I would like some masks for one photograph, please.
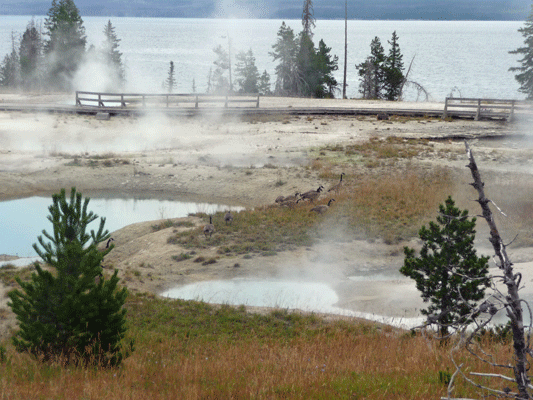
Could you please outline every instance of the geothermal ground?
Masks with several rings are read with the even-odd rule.
[[[533,145],[525,120],[515,122],[429,119],[425,118],[378,121],[375,116],[292,116],[281,113],[274,116],[241,117],[237,116],[172,117],[154,112],[142,117],[113,117],[109,120],[97,120],[93,115],[1,112],[0,117],[0,200],[52,193],[74,186],[84,194],[125,195],[204,202],[214,202],[250,208],[274,204],[275,197],[335,184],[336,180],[320,179],[318,171],[309,166],[317,158],[315,150],[326,145],[361,143],[375,137],[426,138],[447,157],[434,157],[422,154],[409,161],[413,167],[448,169],[454,176],[454,196],[460,205],[476,212],[475,193],[469,185],[470,178],[462,137],[468,138],[489,193],[498,205],[502,205],[511,222],[503,225],[510,243],[521,222],[513,219],[514,200],[529,204],[533,190],[531,160]],[[216,258],[216,263],[205,265],[188,260],[177,262],[171,256],[188,251],[166,241],[178,229],[192,229],[171,227],[154,231],[153,226],[174,217],[166,214],[162,221],[149,221],[129,226],[112,233],[116,245],[105,261],[107,268],[119,270],[119,275],[130,290],[158,294],[177,286],[201,281],[239,278],[276,279],[323,282],[331,286],[339,296],[337,306],[369,318],[392,317],[396,322],[418,317],[423,304],[413,282],[399,275],[398,270],[403,262],[403,245],[419,246],[417,238],[393,244],[380,239],[345,238],[341,241],[325,237],[312,246],[267,256],[223,257],[209,246],[201,252],[205,259]],[[526,270],[531,266],[531,241],[526,238],[508,249],[517,269],[524,272],[525,293],[532,292],[532,278]],[[270,102],[278,108],[308,106],[340,107],[357,106],[355,101],[312,101],[288,99],[274,99]],[[485,225],[479,220],[477,241],[479,252],[491,256]],[[2,303],[3,335],[15,324],[4,295]],[[34,97],[12,97],[5,95],[3,102],[42,102]],[[442,104],[405,104],[414,108],[442,107]],[[192,215],[188,220],[200,227],[206,220]],[[388,103],[372,103],[377,109],[390,107]],[[2,255],[4,260],[12,259],[11,255]],[[266,99],[262,106],[269,107]]]

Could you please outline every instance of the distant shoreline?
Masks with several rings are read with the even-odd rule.
[[[280,16],[258,17],[247,17],[229,16],[225,17],[209,16],[182,16],[160,15],[156,16],[138,15],[115,15],[95,14],[83,13],[83,10],[80,10],[82,18],[92,17],[101,18],[143,18],[166,19],[183,19],[220,20],[269,20],[300,21],[301,19],[296,16],[284,17]],[[436,18],[354,18],[348,18],[348,21],[403,21],[407,22],[411,21],[424,22],[511,22],[518,22],[525,21],[527,14],[523,18],[519,16],[515,18],[505,19],[483,18],[462,18],[458,19]],[[17,12],[1,14],[4,17],[25,17],[37,19],[41,19],[47,18],[47,10],[37,13],[25,12],[15,13]],[[316,18],[317,21],[343,21],[345,17],[326,17],[324,18]]]

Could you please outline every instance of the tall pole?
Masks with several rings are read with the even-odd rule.
[[[345,39],[344,60],[344,73],[343,90],[342,95],[343,99],[347,98],[346,94],[346,90],[347,82],[346,84],[347,70],[347,0],[345,0]]]

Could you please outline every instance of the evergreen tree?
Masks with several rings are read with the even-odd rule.
[[[6,55],[0,65],[0,86],[12,88],[18,88],[20,85],[20,63],[19,54],[16,47],[15,42],[15,35],[12,31],[12,49],[11,53]]]
[[[428,317],[428,322],[438,324],[441,335],[446,336],[449,328],[457,324],[469,322],[468,317],[476,303],[484,297],[485,288],[489,286],[488,267],[488,257],[478,257],[474,248],[476,218],[468,219],[468,211],[458,209],[450,196],[443,205],[439,205],[439,215],[436,223],[430,221],[428,229],[424,225],[419,232],[419,236],[423,243],[419,258],[415,256],[415,249],[404,247],[404,265],[400,268],[401,273],[415,280],[417,289],[421,292],[424,302],[430,302],[429,308],[420,311]]]
[[[52,87],[62,90],[70,90],[72,83],[71,81],[83,58],[85,51],[86,42],[85,29],[83,25],[83,21],[73,0],[52,0],[52,5],[48,12],[48,16],[45,20],[45,35],[49,37],[44,44],[44,52],[47,57],[47,65],[50,78],[49,82]]]
[[[317,50],[315,47],[310,32],[309,24],[308,31],[304,29],[296,38],[292,29],[283,22],[278,32],[277,42],[271,47],[275,50],[269,54],[279,63],[275,68],[277,77],[275,85],[275,94],[285,96],[328,97],[333,97],[337,84],[331,72],[338,70],[338,57],[330,55],[331,48],[327,47],[322,39]],[[309,2],[311,9],[313,4]]]
[[[392,39],[388,42],[390,46],[388,58],[386,58],[383,66],[384,72],[384,98],[387,100],[399,100],[401,95],[402,88],[405,78],[403,74],[404,67],[403,62],[403,55],[401,54],[398,42],[398,37],[395,30],[392,35]]]
[[[266,70],[264,70],[259,79],[258,86],[259,93],[262,95],[270,95],[272,94],[271,89],[270,76]]]
[[[229,80],[226,76],[226,72],[230,73],[229,72],[230,66],[230,61],[228,52],[219,44],[217,47],[213,49],[217,57],[214,62],[215,68],[212,75],[211,80],[211,87],[213,92],[220,94],[225,94],[229,92],[230,88]]]
[[[304,0],[302,16],[303,33],[311,39],[313,35],[312,30],[316,25],[315,24],[314,10],[312,0]]]
[[[379,99],[383,98],[382,92],[385,83],[384,68],[385,61],[386,59],[384,49],[378,36],[372,40],[370,47],[371,49],[371,53],[364,63],[356,65],[358,72],[362,79],[360,91],[365,99]]]
[[[319,77],[318,79],[319,83],[315,89],[315,97],[320,98],[333,98],[335,90],[337,90],[338,83],[332,73],[338,69],[338,57],[330,55],[331,48],[327,47],[324,41],[320,40],[318,49],[315,56],[315,69]]]
[[[118,87],[123,88],[125,81],[125,74],[122,59],[122,54],[118,49],[120,40],[115,33],[115,29],[109,19],[108,22],[105,26],[103,31],[105,39],[102,45],[101,52],[103,56],[104,63],[112,75],[111,77],[113,82],[118,82]]]
[[[236,74],[236,80],[239,87],[239,92],[244,93],[258,93],[259,73],[255,63],[255,58],[251,49],[246,52],[241,52],[237,53],[235,70]]]
[[[40,87],[41,79],[42,49],[42,44],[41,35],[35,24],[34,18],[32,18],[26,29],[21,39],[19,52],[20,60],[20,64],[21,80],[23,88],[27,90],[34,90]]]
[[[359,91],[362,95],[362,99],[369,99],[376,98],[376,95],[373,91],[375,87],[374,83],[376,72],[376,67],[372,61],[372,57],[368,57],[363,63],[356,65],[356,67],[361,78],[360,87]]]
[[[315,64],[316,54],[312,38],[303,31],[299,34],[299,40],[297,56],[296,77],[296,95],[301,96],[310,97],[314,96],[316,89],[320,84],[319,75]]]
[[[508,71],[517,72],[515,78],[520,85],[519,92],[526,94],[528,100],[533,100],[533,7],[525,23],[526,25],[518,30],[524,38],[524,46],[509,52],[511,54],[518,54],[523,56],[519,61],[522,65],[519,67],[511,67]]]
[[[272,46],[273,51],[269,53],[273,58],[274,61],[279,61],[275,68],[276,75],[275,92],[278,95],[291,95],[296,93],[297,72],[297,62],[298,44],[296,38],[292,29],[286,25],[284,20],[277,34],[277,42]]]
[[[174,65],[173,61],[170,61],[170,64],[167,78],[165,81],[165,88],[167,89],[168,93],[172,93],[174,88],[176,87],[176,81],[174,75]]]
[[[103,278],[101,263],[104,257],[113,247],[101,252],[96,246],[110,237],[108,231],[104,230],[105,218],[101,218],[98,230],[87,232],[88,226],[98,216],[87,210],[89,198],[82,199],[82,195],[72,188],[69,202],[63,189],[52,197],[53,203],[49,208],[48,220],[53,223],[53,235],[43,230],[43,236],[51,241],[46,243],[42,236],[37,237],[40,246],[33,244],[34,249],[49,268],[45,269],[35,262],[36,271],[28,282],[16,279],[22,289],[9,292],[9,305],[16,315],[20,328],[12,339],[17,351],[28,352],[43,361],[58,361],[68,364],[96,364],[111,366],[120,364],[123,355],[120,343],[126,332],[124,303],[127,295],[126,289],[117,290],[118,279],[116,270],[110,279]]]
[[[315,65],[316,57],[316,52],[314,47],[312,30],[315,26],[314,10],[312,0],[304,0],[302,15],[302,23],[303,29],[299,36],[299,44],[297,56],[297,94],[300,96],[312,96],[316,93],[317,89],[320,85],[320,74]]]

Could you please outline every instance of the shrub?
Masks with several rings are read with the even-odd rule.
[[[20,352],[28,352],[42,361],[57,361],[67,364],[99,364],[105,366],[119,365],[124,357],[120,343],[125,334],[125,311],[123,307],[127,294],[126,289],[117,290],[118,279],[116,270],[111,279],[105,279],[102,274],[101,262],[114,246],[102,251],[96,247],[99,243],[109,238],[108,230],[104,230],[105,218],[101,218],[98,231],[86,232],[88,225],[98,217],[92,212],[87,212],[89,197],[82,201],[82,195],[72,188],[69,202],[66,198],[65,190],[53,195],[53,203],[49,208],[50,214],[47,219],[53,223],[53,234],[42,233],[50,242],[46,243],[41,235],[37,238],[41,247],[34,244],[34,249],[51,270],[42,268],[39,263],[35,263],[36,272],[27,283],[16,277],[21,289],[9,292],[9,305],[17,317],[19,328],[13,338],[14,347]]]

